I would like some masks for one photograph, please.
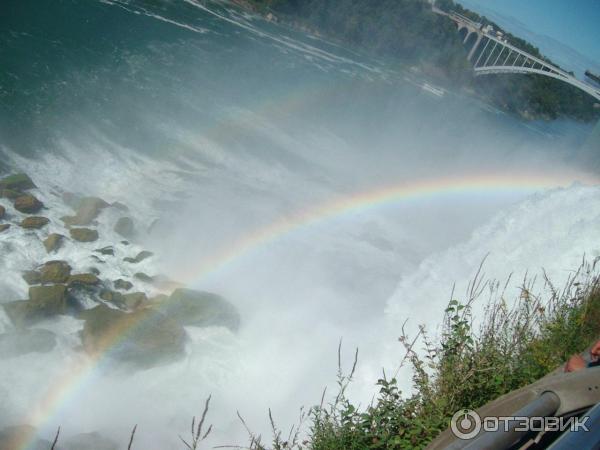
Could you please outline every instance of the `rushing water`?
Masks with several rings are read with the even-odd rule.
[[[382,367],[397,364],[400,353],[393,340],[403,319],[436,326],[454,282],[462,289],[489,251],[486,275],[501,278],[545,269],[561,281],[585,254],[594,258],[599,252],[596,239],[600,204],[597,188],[570,182],[593,182],[596,175],[585,170],[590,158],[577,150],[588,128],[571,124],[526,124],[450,89],[442,98],[422,89],[420,74],[268,22],[224,2],[178,1],[5,1],[0,26],[0,171],[26,170],[40,187],[40,195],[56,218],[69,212],[46,191],[64,190],[99,196],[128,205],[137,222],[149,226],[159,219],[139,248],[150,248],[161,257],[141,267],[148,272],[160,272],[193,287],[217,292],[229,298],[242,313],[242,327],[236,335],[222,328],[191,329],[185,360],[129,375],[99,368],[77,382],[71,381],[54,406],[45,410],[39,401],[80,353],[78,333],[82,323],[70,317],[39,325],[58,334],[60,343],[52,352],[0,359],[0,426],[33,421],[44,437],[62,423],[64,436],[96,430],[121,442],[137,422],[139,448],[177,448],[177,435],[186,432],[190,417],[201,412],[203,399],[213,393],[214,443],[243,444],[246,434],[235,413],[237,409],[257,433],[268,429],[267,408],[285,427],[295,420],[299,407],[316,403],[324,386],[335,380],[337,343],[343,336],[348,355],[356,345],[362,352],[354,395],[365,402]],[[19,271],[49,259],[33,234],[0,235],[0,302],[26,297],[27,289]],[[92,247],[67,247],[60,256],[69,261],[83,261]],[[116,276],[123,267],[106,265],[105,276]],[[96,247],[113,243],[108,228]],[[399,195],[381,194],[391,186]],[[346,198],[351,208],[338,206]],[[11,327],[4,316],[0,326]]]

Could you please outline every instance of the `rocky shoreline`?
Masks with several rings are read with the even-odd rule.
[[[186,356],[187,327],[224,326],[235,332],[240,324],[239,313],[233,305],[219,295],[188,289],[162,275],[148,274],[158,256],[141,246],[146,237],[145,226],[129,215],[129,207],[119,202],[110,203],[98,197],[84,196],[55,189],[40,189],[28,175],[21,173],[0,178],[0,269],[4,267],[3,277],[11,277],[11,286],[18,286],[17,292],[27,292],[27,298],[13,298],[10,289],[0,287],[0,364],[10,364],[10,360],[28,354],[51,352],[57,348],[59,337],[54,325],[65,316],[81,321],[76,352],[86,353],[92,359],[101,357],[109,361],[105,370],[141,370],[170,363]],[[56,449],[115,449],[120,447],[96,433],[85,433],[63,440]],[[28,425],[8,426],[0,422],[0,448],[10,450],[25,439],[30,441],[36,431]],[[33,448],[50,448],[47,441],[33,439]],[[27,258],[17,255],[17,247]]]
[[[240,326],[239,313],[231,303],[215,294],[187,289],[163,276],[144,272],[157,256],[139,245],[143,239],[142,224],[128,215],[128,207],[120,203],[110,203],[98,197],[88,197],[66,192],[48,192],[40,190],[28,175],[22,173],[0,178],[0,256],[10,262],[11,252],[18,240],[26,239],[30,247],[43,246],[45,257],[19,268],[22,280],[17,282],[28,292],[27,298],[6,298],[8,292],[0,292],[0,324],[4,323],[4,329],[0,329],[0,360],[10,365],[10,359],[29,353],[51,352],[57,344],[57,335],[44,327],[63,316],[70,316],[81,321],[80,350],[93,357],[106,357],[114,367],[138,370],[169,363],[184,356],[187,338],[186,327],[224,326],[234,331]],[[58,212],[43,203],[49,196],[61,205]],[[0,429],[0,448],[7,448],[5,436],[13,434]],[[112,242],[112,245],[98,245],[100,240]],[[60,216],[61,211],[70,210],[73,214]],[[78,258],[68,258],[76,253]]]

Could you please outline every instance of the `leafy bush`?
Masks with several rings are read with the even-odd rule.
[[[593,276],[593,267],[584,264],[562,290],[558,290],[544,277],[543,284],[544,298],[533,294],[534,282],[523,281],[519,298],[509,308],[506,298],[506,284],[483,282],[478,274],[470,287],[466,301],[451,300],[445,310],[443,328],[439,341],[433,343],[423,327],[416,340],[403,334],[399,339],[406,349],[406,358],[413,371],[411,395],[402,395],[397,379],[384,376],[378,380],[379,394],[376,400],[364,410],[358,408],[345,396],[356,366],[356,360],[349,374],[338,371],[338,392],[330,404],[312,407],[308,414],[308,437],[301,442],[298,431],[285,442],[271,421],[276,438],[271,447],[275,450],[285,449],[346,450],[423,448],[449,425],[450,418],[459,408],[475,409],[504,394],[533,382],[561,366],[570,355],[581,352],[600,335],[600,289],[598,277]],[[478,326],[473,318],[473,304],[486,292],[490,293],[485,312]],[[253,436],[252,450],[267,449]],[[416,343],[424,345],[424,352],[414,351]]]

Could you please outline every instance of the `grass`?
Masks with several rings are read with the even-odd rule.
[[[317,450],[415,449],[423,448],[448,426],[451,417],[459,408],[475,409],[506,393],[531,383],[563,365],[570,355],[584,351],[600,334],[600,285],[593,265],[583,263],[562,289],[558,289],[544,276],[541,281],[543,296],[533,295],[538,280],[522,280],[519,298],[512,302],[506,300],[507,287],[512,283],[510,279],[504,284],[482,280],[480,271],[471,283],[464,301],[452,298],[444,312],[443,329],[438,339],[433,340],[423,326],[418,336],[410,338],[402,331],[400,340],[407,352],[402,364],[409,364],[413,374],[411,389],[406,393],[400,391],[398,380],[384,375],[376,382],[380,393],[369,406],[360,409],[347,398],[346,391],[352,380],[357,361],[346,376],[340,368],[338,375],[338,392],[330,404],[312,407],[308,414],[307,438],[281,441],[281,433],[274,428],[274,439],[269,447],[255,443],[247,448],[254,450],[310,449]],[[473,316],[473,305],[488,294],[483,316],[476,322]],[[415,350],[418,344],[422,351]]]
[[[561,366],[573,354],[581,352],[600,336],[600,283],[593,264],[583,263],[577,272],[573,274],[562,289],[558,289],[544,276],[541,282],[543,295],[534,295],[535,287],[541,281],[524,279],[520,284],[520,296],[509,303],[506,298],[507,287],[513,282],[509,279],[505,284],[483,280],[479,271],[470,285],[465,299],[461,302],[453,296],[443,313],[443,325],[440,335],[434,340],[423,326],[417,336],[408,337],[402,328],[399,340],[407,351],[401,365],[409,365],[413,372],[411,389],[402,393],[398,379],[384,375],[377,381],[378,395],[367,407],[362,408],[353,404],[346,394],[358,363],[358,350],[351,368],[346,374],[341,366],[341,342],[338,348],[337,390],[331,401],[325,402],[326,394],[324,390],[320,403],[307,411],[301,410],[299,422],[284,435],[269,411],[272,435],[267,444],[251,431],[242,417],[238,415],[249,436],[249,443],[244,446],[219,448],[243,448],[251,450],[320,450],[422,449],[449,425],[449,420],[456,411],[464,408],[475,409],[504,394],[533,382]],[[192,421],[191,436],[188,440],[179,437],[186,449],[198,450],[212,429],[211,425],[204,430],[211,397],[206,400],[200,422]],[[476,322],[473,313],[474,303],[486,301],[483,315]],[[134,428],[128,448],[133,449]],[[52,448],[57,444],[59,430]]]

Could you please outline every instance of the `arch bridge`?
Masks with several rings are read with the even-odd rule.
[[[554,78],[569,84],[585,92],[600,102],[600,89],[578,79],[573,75],[508,43],[501,33],[495,30],[490,26],[485,26],[455,12],[445,12],[433,6],[433,12],[446,16],[456,23],[458,33],[464,37],[463,42],[470,49],[467,58],[472,62],[475,75],[483,75],[504,73],[523,74],[536,74]]]

